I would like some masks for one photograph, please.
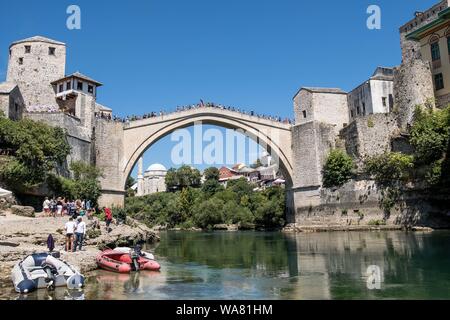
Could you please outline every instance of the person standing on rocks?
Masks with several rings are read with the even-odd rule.
[[[105,215],[106,228],[109,233],[110,231],[110,225],[112,221],[112,213],[110,208],[103,207],[103,208]]]
[[[57,216],[58,214],[61,218],[63,215],[63,211],[62,213],[63,207],[63,203],[61,198],[58,198],[56,206],[57,208]]]
[[[75,237],[75,241],[73,251],[74,253],[77,249],[77,245],[80,252],[82,250],[82,246],[86,231],[86,225],[82,218],[83,217],[78,217],[77,221],[78,221],[77,225],[76,226]]]
[[[73,236],[75,231],[76,225],[72,217],[70,217],[68,223],[67,221],[65,225],[66,237],[66,252],[70,252],[74,249],[72,248],[73,242]]]
[[[53,197],[52,200],[50,202],[50,210],[53,217],[56,217],[57,205],[56,201]]]
[[[50,203],[51,203],[49,199],[47,198],[49,197],[46,197],[43,203],[44,216],[49,217],[50,215]]]

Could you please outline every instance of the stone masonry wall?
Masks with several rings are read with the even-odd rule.
[[[384,153],[385,152],[391,151],[391,138],[397,134],[399,130],[398,130],[396,118],[393,114],[374,114],[358,118],[340,132],[340,139],[343,140],[347,154],[353,157],[356,162],[357,168],[362,170],[363,162],[366,158]]]
[[[10,58],[8,64],[7,81],[17,83],[24,99],[26,106],[56,105],[55,94],[51,82],[65,76],[66,49],[65,45],[60,45],[51,43],[31,41],[33,42],[22,42],[11,46],[10,51]],[[55,47],[55,55],[49,55],[49,47]],[[25,53],[25,46],[31,46],[31,53]],[[22,64],[18,61],[22,58]]]
[[[434,105],[434,89],[430,64],[419,59],[415,59],[402,63],[402,65],[394,69],[394,111],[396,111],[398,116],[398,123],[401,129],[405,130],[412,123],[415,107],[418,105],[424,105],[429,104]]]

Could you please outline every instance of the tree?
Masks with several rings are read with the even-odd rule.
[[[414,115],[414,123],[410,131],[410,142],[415,149],[416,161],[422,164],[428,164],[434,162],[443,158],[449,143],[450,135],[450,106],[442,110],[424,109],[422,106],[417,106]]]
[[[260,167],[263,166],[263,165],[260,159],[258,158],[251,166],[251,168],[255,169]]]
[[[217,180],[209,179],[205,181],[202,186],[202,191],[204,194],[205,198],[209,198],[213,196],[217,193],[224,190],[224,188]]]
[[[136,180],[131,176],[130,175],[127,179],[125,188],[127,195],[126,193],[126,197],[134,197],[135,195],[135,190],[132,189],[132,187],[136,184]]]
[[[83,199],[92,201],[93,206],[97,206],[97,201],[101,194],[101,188],[99,180],[101,176],[101,171],[94,166],[81,162],[72,162],[70,168],[73,174],[73,179],[70,179],[54,175],[50,175],[47,179],[47,183],[50,189],[58,196],[63,196],[70,199]]]
[[[323,183],[324,187],[328,188],[333,187],[337,187],[341,186],[351,179],[353,172],[354,165],[351,157],[347,155],[344,151],[337,149],[331,151],[325,163],[323,170]]]
[[[201,228],[211,228],[213,225],[223,223],[223,211],[224,203],[220,199],[212,198],[201,203],[197,205],[194,211],[194,221],[197,226]]]
[[[200,171],[194,168],[187,166],[183,166],[178,169],[173,168],[169,169],[166,175],[165,180],[168,191],[174,191],[181,190],[188,187],[199,187],[201,183],[201,176]]]
[[[375,179],[375,181],[381,190],[380,206],[384,209],[386,217],[394,206],[399,203],[402,188],[412,177],[411,171],[414,167],[413,156],[407,155],[397,152],[392,152],[372,157],[365,161],[365,171]]]
[[[136,181],[132,176],[130,176],[127,178],[126,185],[126,189],[130,189],[131,188],[135,185]]]
[[[0,116],[0,148],[8,151],[10,155],[2,164],[0,170],[0,175],[3,181],[14,191],[22,191],[42,183],[46,180],[48,173],[62,165],[70,153],[70,146],[67,141],[65,131],[57,127],[52,127],[41,122],[36,122],[29,119],[25,119],[18,121],[13,121],[4,117]]]
[[[240,203],[242,197],[245,196],[250,196],[253,192],[254,187],[250,184],[249,183],[246,178],[242,177],[242,178],[235,180],[233,180],[229,181],[227,185],[227,189],[229,189],[236,194],[236,199],[237,203]]]
[[[220,177],[220,173],[218,169],[215,167],[211,167],[204,170],[204,176],[206,180],[213,180],[218,181]]]

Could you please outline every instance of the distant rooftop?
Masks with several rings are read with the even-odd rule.
[[[21,40],[16,41],[11,44],[10,47],[14,45],[26,42],[44,42],[52,44],[61,45],[65,45],[65,43],[47,38],[42,36],[35,36],[33,37],[32,37]]]
[[[295,98],[299,93],[300,91],[304,90],[308,91],[312,93],[324,93],[343,94],[347,94],[346,92],[339,88],[333,88],[315,87],[301,87],[294,96]]]
[[[377,67],[370,79],[373,80],[393,80],[394,74],[394,69],[389,67]]]
[[[66,76],[63,78],[52,82],[52,84],[56,84],[58,82],[62,82],[60,81],[66,80],[70,78],[76,78],[89,82],[96,84],[98,86],[102,86],[103,84],[81,73],[77,71],[77,72],[74,73]]]
[[[12,82],[3,82],[1,83],[0,84],[0,94],[8,94],[12,91],[17,87],[17,84],[16,84]]]

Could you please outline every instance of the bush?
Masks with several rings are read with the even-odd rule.
[[[365,161],[365,171],[373,177],[378,185],[382,187],[387,187],[394,186],[398,187],[400,183],[407,182],[411,176],[411,170],[413,167],[413,156],[407,155],[397,152],[392,152],[388,153],[385,153],[381,155],[372,157]]]
[[[210,186],[203,188],[186,188],[181,191],[158,193],[141,197],[125,198],[125,214],[133,218],[142,221],[150,226],[163,225],[171,228],[175,227],[188,228],[194,227],[209,228],[216,224],[238,224],[242,227],[251,227],[255,222],[255,217],[258,211],[258,224],[262,227],[273,228],[283,226],[285,222],[285,189],[280,187],[271,187],[262,192],[255,192],[252,185],[248,183],[246,179],[240,179],[229,184],[228,188],[224,189],[221,185],[218,192],[212,194]]]
[[[449,144],[450,124],[450,106],[442,110],[425,109],[422,107],[418,106],[415,111],[414,116],[414,123],[410,131],[410,142],[415,149],[416,161],[422,164],[427,164],[433,162],[442,158],[447,149]]]
[[[2,162],[0,170],[0,177],[7,185],[11,190],[20,192],[45,182],[48,172],[53,170],[66,161],[66,157],[70,154],[70,147],[66,139],[66,134],[63,129],[56,127],[52,127],[41,122],[36,122],[29,119],[25,119],[18,121],[13,121],[0,115],[0,148],[10,150],[12,155]]]
[[[338,149],[336,149],[331,151],[325,163],[323,170],[323,184],[325,188],[337,187],[341,186],[350,180],[352,176],[353,172],[354,164],[352,158],[343,151]]]
[[[211,228],[213,225],[223,223],[223,210],[224,204],[221,200],[217,199],[211,199],[203,202],[194,209],[194,215],[193,219],[195,224],[201,228],[205,229],[207,228]]]
[[[387,223],[383,220],[370,220],[368,223],[368,225],[375,226],[387,225],[385,224]]]

